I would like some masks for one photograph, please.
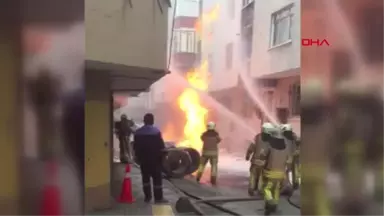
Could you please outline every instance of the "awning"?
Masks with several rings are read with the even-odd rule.
[[[279,72],[276,72],[264,75],[255,78],[258,79],[277,79],[290,77],[295,76],[300,76],[300,68],[293,68],[295,69],[291,69]]]
[[[86,68],[90,70],[100,70],[109,73],[111,82],[111,90],[120,94],[131,96],[136,96],[142,92],[147,92],[152,84],[161,78],[169,72],[169,71],[150,68],[137,67],[124,65],[120,64],[100,62],[101,61],[86,60]]]

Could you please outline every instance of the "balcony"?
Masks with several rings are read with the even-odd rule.
[[[177,68],[178,71],[183,72],[189,71],[195,64],[197,60],[199,49],[198,37],[194,29],[177,29],[173,31],[172,54],[172,63],[173,67]]]

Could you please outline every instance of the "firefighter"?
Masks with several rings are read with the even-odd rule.
[[[298,140],[297,136],[293,131],[292,126],[289,124],[283,124],[281,127],[282,130],[282,134],[285,140],[290,153],[290,155],[287,162],[286,174],[286,178],[288,181],[291,173],[292,175],[292,183],[294,188],[298,188],[298,175],[297,170],[298,172],[298,167],[297,160],[294,161],[294,158],[297,159],[298,153],[297,151],[298,147]]]
[[[151,177],[153,184],[153,192],[156,203],[163,203],[168,201],[163,198],[162,177],[162,163],[165,146],[160,130],[154,126],[154,117],[152,113],[147,113],[144,117],[144,126],[136,130],[134,137],[134,148],[137,160],[140,165],[142,180],[143,190],[145,198],[144,199],[145,202],[150,202],[152,198]]]
[[[264,181],[263,189],[265,204],[265,212],[267,215],[271,213],[276,212],[279,199],[280,195],[280,190],[281,184],[285,177],[285,171],[288,160],[290,156],[289,148],[282,134],[282,130],[276,126],[270,131],[271,137],[269,144],[265,149],[260,155],[261,159],[266,161],[265,167],[263,171]]]
[[[123,163],[127,163],[128,161],[132,159],[132,148],[130,142],[130,136],[132,135],[132,131],[133,121],[127,118],[128,117],[124,114],[122,115],[121,116],[120,121],[116,122],[115,125],[116,134],[119,140],[120,157],[120,161]],[[126,157],[128,154],[128,160],[127,157]]]
[[[215,129],[215,125],[216,126],[214,122],[209,122],[207,125],[207,130],[201,135],[201,139],[203,142],[202,157],[201,155],[200,163],[197,174],[197,181],[200,182],[204,169],[208,161],[210,162],[211,166],[211,177],[210,181],[212,185],[216,185],[217,181],[217,177],[218,155],[218,144],[220,143],[221,139],[218,133]]]
[[[293,189],[296,190],[298,189],[301,183],[301,172],[300,155],[300,144],[301,142],[299,138],[297,138],[296,143],[296,148],[293,155],[293,163],[292,161],[293,169]]]
[[[260,177],[262,173],[263,168],[265,164],[265,161],[259,158],[260,154],[268,143],[271,137],[270,133],[274,126],[270,123],[265,123],[262,125],[262,129],[261,133],[257,134],[254,139],[254,142],[251,143],[248,148],[246,154],[246,160],[251,162],[250,171],[248,194],[253,197],[255,190],[261,192],[259,189],[260,189],[259,185],[261,184],[262,180]]]

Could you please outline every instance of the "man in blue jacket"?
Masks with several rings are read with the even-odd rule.
[[[154,189],[153,191],[155,202],[168,202],[163,198],[162,181],[162,165],[163,151],[165,148],[165,146],[160,130],[154,126],[154,117],[152,113],[147,113],[144,117],[144,126],[140,128],[135,132],[134,139],[134,150],[137,160],[140,165],[142,177],[143,190],[145,197],[145,202],[150,202],[152,198],[151,187],[151,177],[153,184]]]

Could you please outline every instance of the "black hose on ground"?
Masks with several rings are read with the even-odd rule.
[[[164,174],[163,177],[166,181],[170,183],[174,189],[178,191],[179,193],[191,198],[195,200],[201,201],[205,204],[222,212],[224,212],[231,215],[237,216],[241,216],[242,215],[238,213],[223,207],[209,202],[202,201],[202,198],[201,198],[190,193],[176,186],[169,177],[168,178],[166,174]],[[201,212],[196,211],[198,212],[194,211],[199,215],[205,215],[204,213],[200,211]],[[138,168],[140,168],[140,166],[136,163],[134,163],[132,164]]]
[[[289,204],[298,209],[301,209],[301,206],[293,202],[291,199],[293,195],[293,192],[291,195],[287,197],[287,200]]]
[[[207,201],[205,201],[201,198],[190,193],[182,189],[181,189],[174,184],[171,179],[166,179],[169,183],[173,185],[176,189],[180,191],[188,197],[189,197],[195,200],[200,201],[205,204],[218,210],[225,213],[236,216],[240,216],[242,215],[238,213],[226,208],[219,205],[217,205]]]

